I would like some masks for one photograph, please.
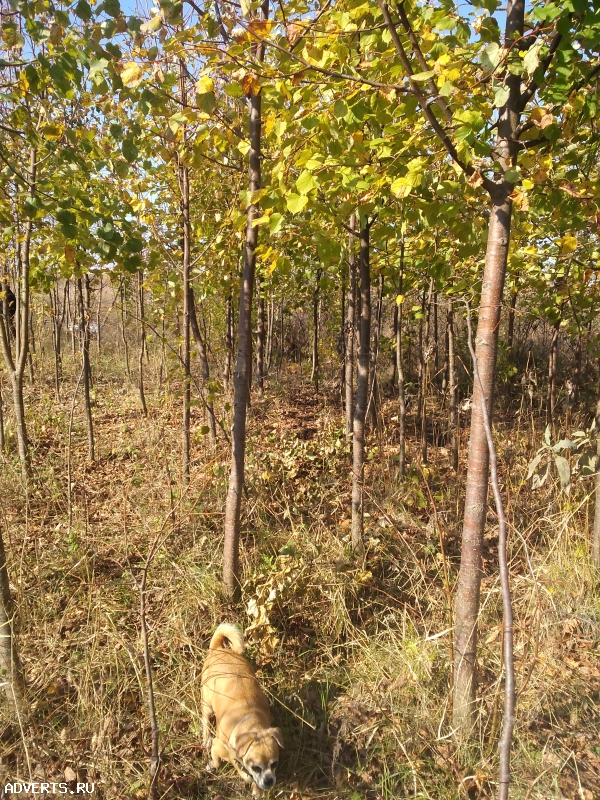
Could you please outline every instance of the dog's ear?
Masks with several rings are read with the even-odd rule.
[[[256,733],[251,731],[249,732],[242,733],[238,736],[235,736],[231,741],[232,747],[239,758],[243,758],[246,754],[251,744],[256,738]]]
[[[273,728],[269,728],[267,732],[270,735],[275,739],[280,748],[284,748],[283,738],[281,729],[277,727]]]

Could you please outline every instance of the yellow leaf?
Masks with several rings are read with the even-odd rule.
[[[396,302],[398,306],[403,304],[405,299],[404,295],[400,294],[396,296]]]
[[[213,79],[209,75],[205,75],[198,80],[196,84],[196,90],[198,94],[208,94],[214,90],[214,83]]]
[[[127,62],[122,71],[120,76],[124,86],[128,88],[134,88],[138,86],[142,80],[143,74],[141,67],[134,62]]]
[[[145,34],[149,34],[157,32],[162,26],[162,21],[160,13],[157,13],[149,20],[140,26],[141,32]]]
[[[75,256],[74,250],[73,249],[70,245],[66,244],[64,248],[65,258],[66,262],[69,263],[73,263]]]
[[[243,92],[246,97],[255,96],[259,94],[261,87],[260,83],[256,75],[249,73],[244,76],[242,83],[242,88]]]
[[[577,248],[577,236],[564,235],[561,241],[561,250],[562,254],[569,254],[574,252]]]

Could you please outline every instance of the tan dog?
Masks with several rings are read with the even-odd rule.
[[[229,761],[247,784],[253,783],[253,796],[257,797],[275,785],[276,779],[275,771],[278,763],[279,747],[284,747],[281,729],[272,727],[268,701],[255,676],[253,668],[244,655],[245,646],[243,634],[235,625],[221,623],[212,637],[202,672],[202,705],[203,745],[207,750],[211,743],[210,720],[214,716],[216,723],[208,768],[212,771],[220,766],[221,761]]]

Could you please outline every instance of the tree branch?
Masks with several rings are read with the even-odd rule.
[[[410,23],[404,5],[404,0],[397,4],[396,7],[402,24],[408,36],[414,54],[422,70],[427,73],[429,68]],[[439,95],[439,91],[434,79],[430,77],[428,84],[431,94],[435,98],[435,102],[443,113],[448,123],[452,123],[452,114],[449,107],[443,98]]]

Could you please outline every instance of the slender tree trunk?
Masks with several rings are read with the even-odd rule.
[[[0,378],[0,453],[4,454],[6,451],[5,428],[4,427],[4,405],[2,389],[2,382]]]
[[[596,568],[600,569],[600,397],[597,402],[595,415],[596,419],[597,445],[596,456],[597,454],[595,481],[595,504],[593,530],[593,538],[592,553],[593,563]]]
[[[226,299],[226,317],[225,340],[225,361],[223,373],[223,381],[225,388],[228,388],[230,380],[233,349],[233,318],[232,320],[233,310],[232,295],[231,288]]]
[[[268,303],[267,326],[266,346],[265,363],[267,375],[270,372],[272,361],[273,338],[274,322],[274,298],[271,296]]]
[[[365,442],[365,420],[368,400],[371,324],[371,288],[370,265],[370,249],[369,240],[370,224],[366,219],[361,221],[360,238],[360,255],[359,260],[361,305],[360,316],[359,350],[357,362],[357,380],[355,408],[353,422],[352,508],[351,537],[352,549],[360,555],[364,550],[363,538],[364,519],[363,512]]]
[[[124,280],[121,287],[121,296],[122,300],[121,307],[121,331],[124,351],[126,370],[128,378],[131,382],[131,373],[129,359],[129,352],[126,332],[127,310],[126,284]]]
[[[448,363],[449,412],[449,435],[452,467],[455,472],[458,471],[459,461],[458,424],[457,391],[457,380],[455,360],[454,302],[450,299],[448,303],[447,321]]]
[[[15,628],[16,612],[16,606],[11,595],[2,530],[0,528],[0,670],[7,700],[9,706],[21,710],[25,688],[25,682],[17,647]]]
[[[513,361],[514,335],[514,330],[515,316],[518,292],[515,288],[511,293],[511,299],[508,318],[507,339],[507,347],[509,359]]]
[[[18,451],[23,483],[27,484],[30,472],[30,457],[29,442],[26,424],[23,393],[23,380],[25,367],[28,359],[30,326],[29,322],[30,304],[30,249],[33,230],[33,221],[28,219],[21,244],[16,243],[17,258],[19,266],[16,290],[15,333],[15,354],[13,359],[10,339],[11,335],[8,314],[2,315],[0,335],[4,357],[12,388]],[[30,152],[29,177],[29,188],[30,196],[34,196],[36,192],[37,164],[37,151],[33,147]]]
[[[182,424],[182,472],[184,485],[189,484],[190,474],[190,433],[191,411],[191,364],[190,331],[190,308],[191,294],[190,275],[191,253],[191,235],[189,169],[185,163],[180,158],[178,168],[178,173],[181,198],[183,257],[183,355],[184,379],[183,413]],[[179,84],[182,107],[187,107],[186,69],[184,60],[180,57],[179,64]],[[184,144],[187,137],[184,131]]]
[[[420,415],[421,427],[421,464],[427,464],[428,456],[427,423],[427,396],[429,381],[429,364],[432,354],[432,344],[430,341],[430,329],[434,279],[431,277],[427,299],[425,315],[424,333],[422,347],[422,358],[421,385],[421,411]]]
[[[350,221],[350,231],[348,241],[349,286],[347,296],[347,303],[345,329],[345,402],[346,430],[347,437],[352,433],[354,411],[353,406],[354,380],[355,336],[356,279],[356,269],[354,249],[354,233],[356,222],[356,215],[352,214]]]
[[[574,404],[578,403],[581,389],[582,365],[582,354],[583,350],[582,343],[582,336],[581,329],[578,330],[576,349],[575,352],[575,361],[573,381],[573,395],[572,400]]]
[[[88,457],[89,461],[95,461],[95,448],[92,413],[91,408],[91,375],[89,353],[89,306],[87,302],[89,298],[89,291],[83,292],[83,280],[80,276],[77,280],[77,287],[80,311],[80,332],[82,348],[82,359],[84,391],[85,408],[88,436]],[[86,282],[86,289],[88,289],[89,283],[89,276],[86,274],[85,278]]]
[[[547,417],[548,423],[552,425],[554,421],[556,408],[556,381],[558,357],[558,347],[560,319],[554,325],[550,348],[549,358],[548,377],[547,402]]]
[[[488,188],[491,202],[485,264],[483,277],[475,351],[481,382],[475,382],[473,395],[460,568],[455,599],[454,664],[453,687],[453,723],[462,737],[471,736],[475,727],[477,711],[476,688],[477,623],[479,611],[482,563],[482,546],[487,510],[489,458],[482,408],[482,392],[488,405],[490,426],[493,420],[493,401],[499,327],[511,229],[512,203],[510,197],[514,187],[504,176],[516,163],[518,145],[516,132],[523,103],[521,96],[521,76],[508,72],[505,81],[510,94],[499,112],[496,147],[497,159],[501,171],[498,182]],[[508,0],[507,6],[504,46],[510,50],[524,33],[525,0]],[[508,798],[508,784],[500,786],[500,798]]]
[[[371,387],[369,395],[368,408],[370,409],[371,425],[375,431],[378,427],[378,411],[380,403],[378,377],[377,372],[383,304],[384,275],[380,273],[378,279],[378,291],[377,304],[373,337],[373,344],[370,355],[371,361],[370,375],[371,377]]]
[[[453,705],[453,722],[463,735],[471,735],[477,711],[476,698],[477,677],[476,672],[477,631],[480,597],[483,535],[487,510],[489,457],[481,407],[481,391],[477,382],[474,387],[471,411],[471,431],[469,445],[460,572],[456,591],[455,610]],[[476,356],[487,403],[492,418],[496,358],[503,289],[509,244],[512,205],[509,196],[509,187],[492,199],[487,248],[476,340]]]
[[[252,303],[259,227],[252,224],[260,214],[259,204],[253,203],[248,206],[244,253],[244,264],[240,287],[237,359],[233,382],[234,386],[233,408],[232,457],[228,491],[226,500],[223,569],[223,582],[225,593],[235,598],[239,597],[240,589],[239,549],[241,501],[244,482],[246,435],[246,421],[249,392],[248,384],[251,371]],[[250,151],[249,156],[249,193],[257,192],[261,186],[261,92],[248,98]],[[256,52],[257,60],[262,61],[264,57],[264,45],[258,44]],[[268,18],[269,3],[265,0],[262,6],[262,19]]]
[[[321,275],[321,271],[319,268],[316,273],[315,282],[315,286],[313,294],[313,319],[312,342],[312,358],[311,381],[314,386],[315,393],[318,394],[319,390],[319,353],[318,349],[319,335],[319,308],[320,300],[319,287]]]
[[[214,404],[210,387],[210,370],[207,350],[204,336],[202,336],[199,326],[197,316],[193,288],[190,284],[189,290],[190,294],[189,301],[190,323],[191,329],[198,352],[199,357],[204,390],[208,396],[204,399],[207,414],[207,418],[209,433],[209,442],[211,447],[215,447],[217,438],[216,431],[216,420],[214,410]]]
[[[96,346],[97,344],[96,352],[99,357],[101,353],[101,316],[102,310],[103,288],[103,274],[100,274],[97,313],[96,324],[97,328],[96,337]],[[145,347],[146,345],[145,330],[143,342]]]
[[[265,321],[265,302],[260,279],[258,276],[256,280],[258,301],[257,316],[256,353],[256,366],[257,388],[259,397],[263,397],[264,391],[264,363],[265,341],[265,332],[266,328]]]
[[[405,249],[404,233],[402,235],[400,249],[399,293],[401,302],[397,305],[396,348],[396,366],[398,385],[398,395],[399,409],[398,416],[399,442],[398,473],[399,481],[403,480],[405,473],[405,442],[406,420],[405,387],[402,340],[403,334],[403,314],[404,300],[403,296]]]
[[[147,406],[145,396],[144,386],[143,365],[146,337],[146,333],[144,315],[144,300],[143,277],[143,270],[138,271],[138,298],[140,322],[140,336],[138,362],[138,385],[140,402],[144,416],[148,416]],[[100,324],[98,314],[98,333]]]

